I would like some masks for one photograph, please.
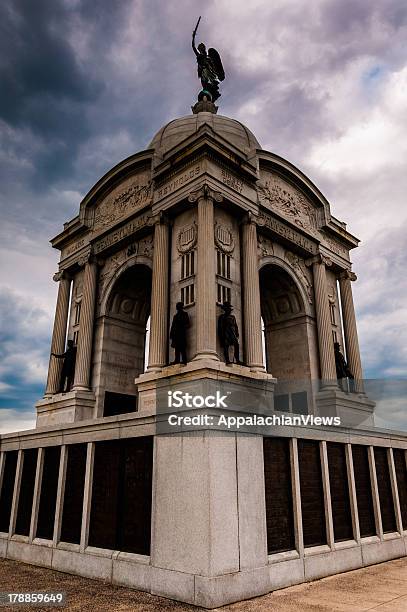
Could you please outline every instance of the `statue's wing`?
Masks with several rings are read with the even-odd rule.
[[[216,49],[212,48],[208,48],[208,55],[212,61],[214,67],[216,72],[219,79],[219,81],[223,81],[225,77],[225,75],[220,55],[219,54]]]

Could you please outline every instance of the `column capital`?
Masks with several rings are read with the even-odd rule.
[[[254,224],[252,225],[257,225],[257,221],[255,217],[252,212],[251,213],[250,211],[245,214],[244,215],[240,222],[241,225],[249,225]]]
[[[53,280],[54,282],[58,282],[62,280],[63,279],[69,279],[69,277],[66,271],[67,270],[58,270],[53,276]]]
[[[323,264],[327,267],[331,267],[333,264],[332,260],[327,256],[321,253],[319,253],[313,257],[306,260],[305,263],[307,267],[311,267],[312,265],[317,263],[319,264]]]
[[[188,202],[193,203],[201,199],[210,199],[219,202],[223,201],[223,196],[221,192],[214,190],[206,183],[205,183],[197,189],[190,192],[188,196]]]
[[[90,245],[79,258],[77,262],[77,263],[81,268],[85,266],[88,263],[95,261],[93,257],[92,249]]]
[[[341,280],[345,280],[356,281],[357,279],[357,275],[353,272],[349,270],[343,270],[339,275],[339,279]]]
[[[160,225],[165,225],[170,226],[171,222],[168,216],[162,211],[161,210],[158,214],[154,215],[151,219],[151,223],[153,226]]]

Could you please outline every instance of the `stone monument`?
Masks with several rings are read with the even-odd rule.
[[[118,163],[92,187],[80,204],[78,213],[50,243],[61,253],[56,280],[58,292],[45,397],[37,403],[37,428],[0,436],[0,556],[104,580],[210,608],[330,574],[405,555],[407,543],[406,435],[373,428],[373,402],[365,395],[352,294],[353,274],[350,253],[359,243],[344,223],[331,214],[329,203],[307,176],[285,159],[262,148],[253,133],[239,121],[216,113],[217,83],[222,76],[216,54],[197,49],[204,92],[188,116],[172,120],[156,133],[147,148]],[[210,385],[232,385],[237,403],[249,387],[264,398],[263,414],[318,416],[323,413],[344,419],[341,427],[297,426],[216,430],[204,424],[194,430],[161,429],[168,415],[159,408],[159,396],[184,384],[192,391]],[[352,393],[338,386],[334,342],[345,348],[347,365],[354,378]],[[61,388],[62,355],[68,344],[77,348],[72,387]],[[233,304],[234,338],[219,337],[217,323],[225,304]],[[181,302],[189,324],[170,339],[171,317]],[[224,348],[235,344],[235,363],[228,363]],[[242,414],[234,398],[228,407],[228,414]],[[247,408],[250,413],[260,412],[260,403]],[[225,410],[214,407],[210,413],[214,418]]]

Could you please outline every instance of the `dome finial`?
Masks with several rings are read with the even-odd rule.
[[[197,114],[201,112],[210,112],[216,114],[218,110],[218,106],[213,103],[211,99],[210,93],[202,89],[198,96],[198,101],[191,107],[193,114]]]

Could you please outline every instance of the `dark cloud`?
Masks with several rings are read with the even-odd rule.
[[[52,103],[60,99],[80,102],[94,98],[94,85],[78,64],[73,50],[64,36],[64,24],[69,18],[69,11],[65,9],[63,3],[38,0],[34,3],[28,0],[17,2],[6,2],[2,4],[1,15],[1,52],[3,59],[0,76],[4,88],[0,103],[0,111],[2,118],[12,125],[29,125],[31,129],[47,135],[55,130],[55,120],[45,109],[53,111]]]
[[[25,297],[3,288],[0,298],[0,408],[29,410],[33,408],[33,403],[43,396],[46,367],[49,355],[50,330],[48,313],[40,308],[31,306]]]

